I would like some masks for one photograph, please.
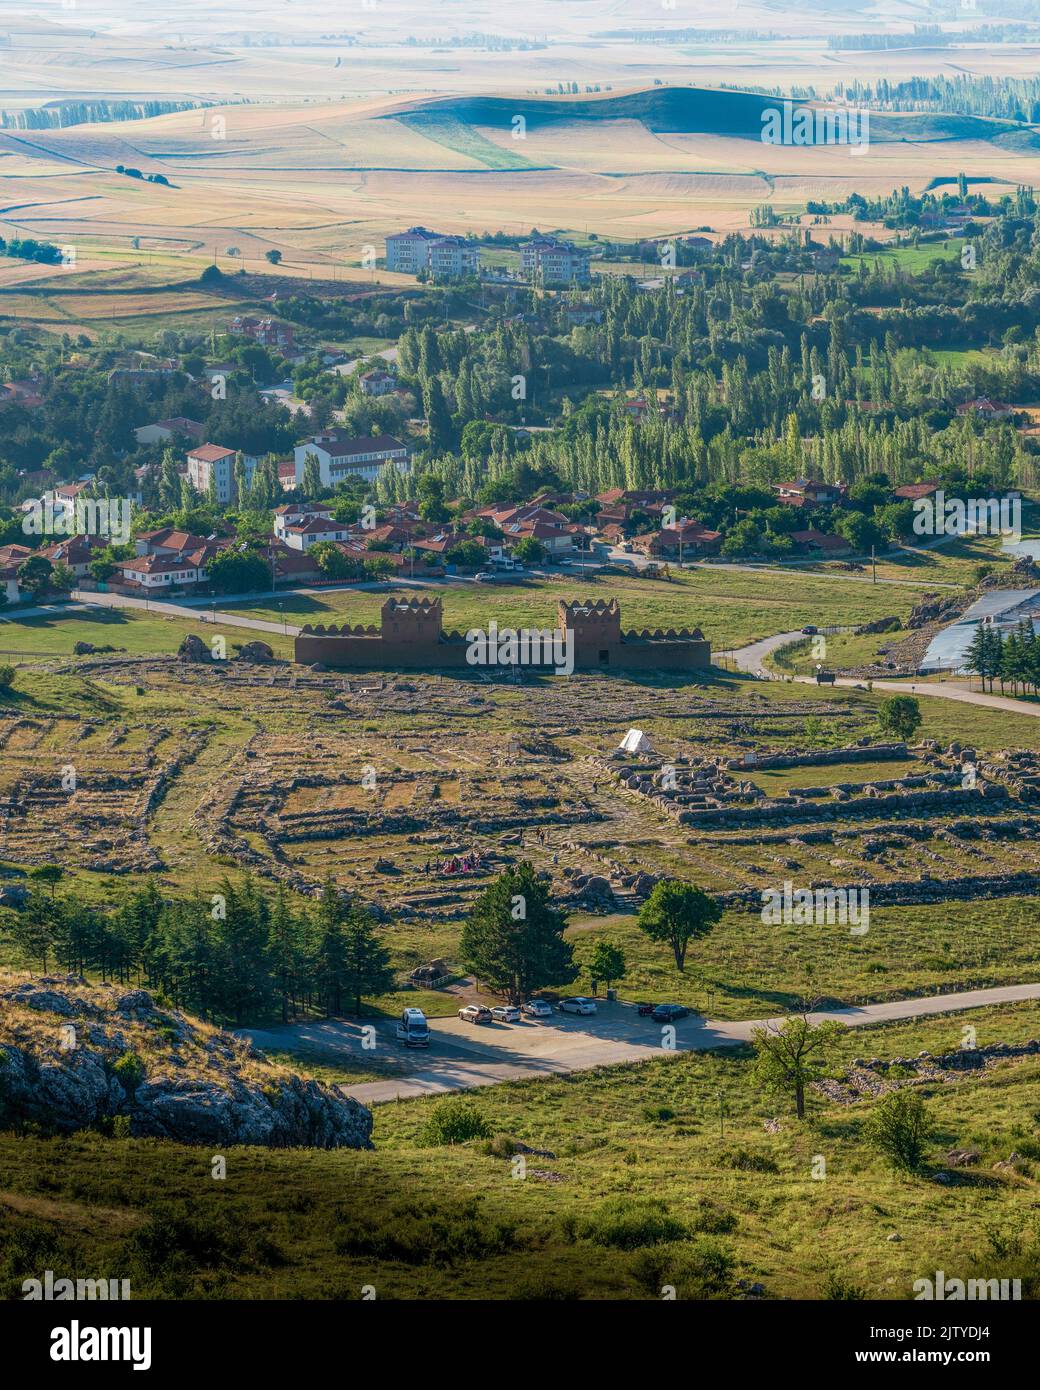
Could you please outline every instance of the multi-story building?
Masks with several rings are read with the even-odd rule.
[[[590,258],[588,252],[570,243],[551,236],[538,236],[521,247],[521,268],[524,274],[546,286],[564,286],[574,284],[588,284],[590,277]]]
[[[479,251],[462,237],[442,235],[421,227],[413,227],[404,232],[390,235],[385,240],[386,269],[412,274],[427,270],[436,279],[456,279],[479,272],[480,264]]]
[[[234,477],[235,451],[206,442],[187,453],[188,478],[195,491],[207,495],[213,483],[217,504],[227,504],[233,500],[235,484]]]
[[[297,476],[302,478],[308,454],[317,458],[322,486],[331,487],[350,477],[358,477],[366,481],[374,481],[380,470],[389,462],[394,464],[400,472],[408,472],[410,468],[411,452],[406,444],[389,435],[353,437],[341,437],[337,432],[327,432],[315,436],[295,449]]]
[[[229,323],[229,331],[233,336],[247,337],[260,346],[279,348],[282,352],[291,352],[294,347],[294,333],[292,327],[270,317],[259,319],[243,316],[237,316]]]

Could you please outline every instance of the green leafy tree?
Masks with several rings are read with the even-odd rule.
[[[706,936],[722,917],[722,909],[714,899],[697,886],[676,880],[667,880],[658,883],[640,909],[636,924],[653,941],[667,944],[672,949],[677,970],[684,971],[687,952],[690,942]]]
[[[56,888],[63,878],[65,871],[61,866],[52,864],[43,864],[30,869],[29,874],[30,879],[49,886],[52,898]]]
[[[805,1089],[823,1072],[825,1065],[824,1053],[844,1030],[842,1025],[830,1020],[814,1026],[807,1015],[791,1015],[779,1026],[768,1026],[753,1030],[751,1040],[756,1055],[755,1073],[759,1082],[771,1093],[794,1097],[796,1114],[800,1120],[805,1115]]]
[[[624,976],[626,969],[626,959],[622,949],[617,943],[606,941],[597,942],[587,963],[587,969],[591,978],[596,981],[603,980],[609,988]]]
[[[49,588],[53,567],[46,557],[34,554],[26,558],[18,567],[17,575],[19,587],[25,590],[37,598]]]
[[[537,876],[531,862],[525,861],[508,869],[483,891],[471,911],[461,933],[460,954],[465,964],[483,983],[517,1003],[541,987],[571,983],[578,973],[570,944],[565,941],[566,914],[552,905],[547,884]]]
[[[908,741],[920,726],[922,718],[919,702],[915,697],[897,695],[883,701],[879,707],[877,717],[879,729],[903,741]]]

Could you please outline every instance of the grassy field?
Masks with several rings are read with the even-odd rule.
[[[357,1298],[371,1285],[379,1298],[657,1299],[667,1283],[683,1298],[732,1298],[739,1278],[763,1284],[767,1297],[833,1298],[835,1277],[870,1298],[909,1299],[914,1280],[942,1268],[949,1277],[1022,1277],[1025,1297],[1036,1292],[1037,1059],[1004,1063],[972,1079],[922,1085],[929,1121],[926,1169],[917,1177],[898,1176],[870,1149],[862,1132],[872,1101],[843,1106],[815,1098],[805,1123],[794,1120],[789,1103],[761,1093],[742,1049],[714,1055],[682,1054],[636,1066],[495,1087],[478,1093],[474,1102],[488,1130],[554,1154],[511,1165],[508,1141],[429,1147],[422,1139],[431,1101],[397,1103],[377,1108],[373,1152],[227,1149],[227,1178],[213,1182],[209,1151],[164,1142],[109,1139],[86,1132],[60,1139],[0,1134],[0,1261],[6,1294],[46,1266],[77,1276],[130,1278],[132,1297]],[[858,1055],[888,1057],[958,1048],[964,1015],[853,1033],[837,1043],[827,1063],[836,1068]],[[980,1044],[1037,1037],[1037,1009],[1020,1006],[971,1013]],[[971,1146],[980,1159],[951,1187],[927,1180],[947,1149]],[[991,1167],[1014,1151],[1023,1156],[1018,1172]]]
[[[873,586],[833,575],[799,574],[797,581],[779,585],[774,572],[728,570],[720,566],[676,573],[670,581],[615,574],[582,578],[575,567],[548,580],[512,584],[434,583],[409,585],[407,591],[443,597],[445,629],[483,627],[493,618],[503,625],[535,627],[555,626],[558,599],[619,599],[623,629],[698,626],[716,649],[740,646],[759,638],[814,623],[820,626],[861,623],[892,614],[904,618],[926,588]],[[284,612],[291,623],[378,622],[379,609],[386,599],[386,593],[348,589],[284,598]],[[278,611],[275,605],[224,603],[225,609],[277,621]]]
[[[75,644],[81,641],[123,649],[131,656],[173,655],[186,634],[195,633],[208,643],[215,636],[224,636],[229,654],[233,654],[235,646],[254,639],[264,640],[280,657],[291,658],[292,640],[279,633],[265,633],[239,627],[211,623],[209,610],[201,610],[197,619],[175,616],[163,616],[151,611],[96,608],[70,610],[50,616],[0,619],[0,656],[27,661],[72,656]]]
[[[892,246],[879,250],[843,256],[840,263],[854,272],[863,264],[870,272],[878,262],[885,269],[893,265],[910,274],[917,274],[926,269],[933,260],[953,260],[958,258],[965,243],[964,238],[950,238],[943,241],[925,242],[918,246]]]

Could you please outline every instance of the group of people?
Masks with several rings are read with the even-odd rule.
[[[439,869],[440,874],[448,875],[476,872],[483,866],[483,860],[479,850],[474,850],[463,856],[452,856],[443,862]],[[431,870],[431,864],[428,860],[424,867],[424,872],[429,874]]]

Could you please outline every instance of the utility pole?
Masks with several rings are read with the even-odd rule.
[[[871,549],[872,581],[875,585],[877,583],[876,566],[876,547],[872,544]]]

